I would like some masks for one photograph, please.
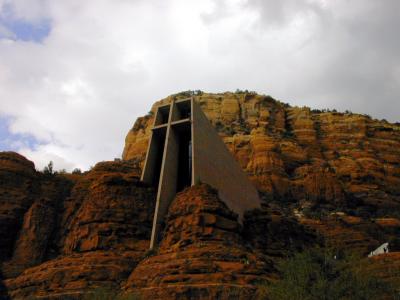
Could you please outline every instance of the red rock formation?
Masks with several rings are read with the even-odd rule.
[[[13,279],[4,280],[4,283],[8,291],[8,296],[12,299],[26,299],[33,297],[43,299],[82,299],[84,295],[87,291],[100,288],[119,289],[121,282],[129,276],[129,274],[136,264],[140,257],[137,252],[131,251],[122,252],[116,251],[95,251],[91,252],[77,253],[56,258],[43,263],[38,266],[26,269],[22,274]]]
[[[26,268],[40,264],[44,259],[47,252],[47,247],[54,228],[56,215],[55,209],[51,205],[40,199],[33,204],[25,214],[22,228],[19,233],[11,260],[8,261],[3,264],[3,276],[8,277],[14,277],[20,274]]]
[[[392,218],[370,219],[365,219],[358,217],[350,216],[343,214],[333,214],[322,218],[314,219],[301,217],[299,222],[307,228],[312,229],[323,238],[326,246],[331,247],[349,252],[353,252],[359,255],[365,256],[385,242],[389,242],[391,251],[396,251],[400,250],[400,241],[399,237],[400,231],[400,220]]]
[[[363,213],[367,210],[378,216],[392,215],[400,209],[400,126],[382,121],[373,120],[368,116],[346,113],[312,111],[308,108],[291,107],[269,97],[250,93],[232,94],[234,93],[212,94],[204,94],[194,96],[233,154],[261,191],[274,194],[275,199],[291,199],[296,202],[322,200],[331,204],[331,209],[358,207],[356,213]],[[124,159],[144,159],[151,126],[153,121],[152,117],[148,116],[137,121],[126,137],[126,144],[123,155]],[[180,94],[164,99],[157,103],[170,101],[172,97],[180,98],[189,96]],[[360,203],[366,209],[360,208]]]
[[[130,272],[148,249],[154,205],[153,189],[142,185],[139,181],[137,168],[133,162],[105,162],[97,164],[90,172],[73,177],[75,184],[72,190],[67,188],[69,198],[60,197],[65,191],[66,185],[72,182],[63,175],[43,175],[34,171],[32,163],[32,176],[43,184],[39,187],[31,206],[27,205],[25,216],[22,212],[16,219],[23,224],[16,239],[14,250],[10,258],[3,263],[2,269],[3,277],[10,278],[3,281],[9,296],[16,299],[24,299],[29,296],[56,299],[71,297],[81,298],[85,291],[99,287],[118,289],[121,282],[126,279]],[[27,160],[17,156],[23,162]]]
[[[321,242],[319,238],[316,234],[313,228],[307,228],[299,223],[295,218],[286,215],[277,209],[273,209],[269,207],[264,207],[263,209],[251,211],[246,214],[244,222],[243,235],[244,239],[252,246],[252,249],[256,250],[275,260],[287,257],[294,253],[304,250],[305,248],[317,245]]]
[[[8,258],[12,255],[12,251],[18,233],[23,222],[23,216],[33,202],[36,195],[38,195],[40,187],[35,171],[34,164],[18,154],[9,152],[0,152],[0,229],[0,261]]]
[[[206,185],[200,185],[187,189],[179,194],[170,206],[164,236],[156,254],[145,259],[138,265],[130,276],[125,288],[127,292],[132,291],[138,292],[148,299],[229,299],[235,294],[236,299],[250,299],[256,290],[255,281],[267,280],[272,268],[271,263],[266,263],[264,256],[247,248],[240,234],[241,228],[237,220],[237,216],[229,210],[225,204],[217,198],[217,193]]]
[[[142,241],[148,239],[150,235],[154,205],[152,190],[142,185],[139,180],[137,169],[124,162],[103,162],[95,166],[73,189],[71,195],[65,203],[65,210],[61,226],[64,232],[61,236],[62,240],[63,253],[69,254],[73,252],[80,252],[100,250],[134,250],[138,247],[143,250]]]
[[[33,163],[16,153],[0,152],[0,298],[9,296],[13,299],[36,297],[44,299],[82,299],[83,294],[98,287],[137,292],[150,299],[251,299],[256,290],[256,282],[276,278],[274,261],[320,242],[327,245],[365,255],[384,242],[389,242],[391,251],[400,251],[400,126],[357,114],[313,111],[308,108],[291,107],[267,96],[245,93],[204,94],[195,97],[233,154],[260,191],[265,203],[262,209],[247,213],[242,225],[238,223],[236,217],[217,197],[215,191],[204,185],[192,187],[179,194],[171,206],[159,249],[154,253],[148,251],[154,204],[154,190],[140,183],[139,177],[145,156],[153,119],[152,113],[138,119],[126,138],[123,161],[99,163],[90,171],[80,175],[62,174],[44,174],[35,170]],[[371,272],[394,284],[399,284],[400,275],[384,272],[399,265],[398,253],[392,253],[368,259]],[[171,101],[170,96],[161,102]]]

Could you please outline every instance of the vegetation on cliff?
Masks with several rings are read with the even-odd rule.
[[[281,275],[281,279],[275,282],[266,284],[260,287],[260,299],[281,300],[317,300],[324,299],[328,300],[345,299],[359,300],[380,299],[400,299],[396,287],[382,280],[375,275],[367,272],[367,261],[353,255],[348,255],[340,254],[331,249],[321,248],[312,248],[303,252],[295,254],[294,256],[281,262],[278,266]]]

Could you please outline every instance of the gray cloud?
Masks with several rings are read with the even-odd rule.
[[[312,16],[317,20],[318,27],[311,29],[309,38],[304,42],[301,49],[292,49],[292,54],[303,56],[295,64],[302,70],[285,79],[294,81],[294,88],[290,94],[284,93],[284,97],[295,98],[301,98],[295,102],[300,105],[303,99],[308,105],[317,106],[335,107],[343,110],[348,109],[358,112],[368,113],[380,118],[387,118],[393,121],[400,121],[400,103],[399,99],[400,91],[399,71],[400,65],[400,40],[397,35],[400,27],[400,1],[329,1],[287,1],[248,1],[245,5],[260,12],[258,22],[268,31],[269,22],[279,22],[281,28],[285,26],[300,14]]]
[[[66,1],[35,0],[31,2],[0,0],[0,6],[13,5],[14,16],[35,24],[44,19],[50,20],[51,32],[41,43],[14,41],[4,37],[0,39],[0,114],[12,117],[11,131],[16,134],[27,134],[41,142],[35,149],[21,148],[41,169],[51,158],[59,168],[88,167],[97,161],[111,159],[120,155],[125,135],[137,116],[145,114],[153,102],[172,93],[189,89],[200,89],[212,92],[218,92],[240,88],[266,93],[291,104],[325,108],[347,109],[394,121],[400,121],[400,81],[399,40],[395,33],[399,25],[399,1],[352,0],[326,1],[321,0],[245,1],[200,1],[190,0],[150,1],[100,0],[80,1],[76,0]]]

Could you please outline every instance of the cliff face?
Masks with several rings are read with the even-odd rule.
[[[14,239],[18,232],[18,228],[22,225],[22,218],[24,214],[32,204],[35,198],[34,195],[39,192],[39,183],[35,176],[35,171],[33,163],[27,160],[20,155],[2,152],[0,155],[1,166],[0,175],[1,188],[0,193],[1,204],[0,209],[0,226],[2,229],[0,232],[0,260],[8,259],[11,256],[14,243]]]
[[[195,186],[180,193],[170,207],[165,230],[159,249],[151,256],[148,251],[154,206],[154,191],[139,181],[140,170],[134,161],[101,162],[90,171],[80,175],[62,174],[45,174],[35,171],[33,163],[15,153],[1,153],[0,173],[4,179],[0,184],[1,200],[1,223],[12,232],[2,231],[0,242],[7,247],[2,257],[0,284],[0,298],[23,299],[34,297],[46,299],[82,299],[84,294],[100,288],[141,294],[152,299],[175,299],[192,294],[200,299],[215,298],[228,299],[233,294],[245,300],[256,294],[256,282],[276,277],[273,259],[315,243],[315,235],[309,232],[295,220],[289,220],[279,213],[263,209],[247,214],[243,227],[238,223],[237,218],[217,196],[216,191],[205,185]]]
[[[384,242],[389,242],[392,253],[371,259],[366,258],[370,272],[398,285],[400,275],[382,271],[399,265],[400,231],[400,126],[360,115],[312,111],[307,108],[294,108],[266,96],[241,93],[195,95],[196,99],[235,157],[261,192],[263,203],[262,209],[246,213],[243,225],[238,224],[237,217],[218,197],[216,191],[206,185],[198,185],[182,191],[171,204],[159,248],[154,251],[148,251],[154,208],[154,190],[139,181],[153,121],[152,114],[138,119],[127,135],[122,161],[102,162],[84,174],[44,174],[35,170],[33,163],[17,153],[0,152],[0,298],[23,299],[31,297],[45,299],[82,299],[85,293],[100,288],[139,294],[150,299],[202,299],[250,299],[257,294],[257,282],[275,280],[277,276],[275,262],[307,247],[322,244],[364,256]]]
[[[119,289],[121,282],[127,277],[148,248],[154,207],[154,197],[152,188],[143,186],[139,181],[139,171],[132,162],[105,162],[97,164],[91,171],[81,175],[45,175],[35,171],[33,163],[14,153],[1,153],[0,175],[2,179],[0,187],[0,221],[2,225],[0,240],[3,252],[1,270],[3,280],[0,286],[0,297],[7,295],[13,299],[25,299],[31,297],[42,297],[52,299],[63,299],[67,297],[80,298],[85,291],[98,287]]]
[[[353,252],[359,255],[365,255],[383,243],[389,241],[391,251],[400,251],[400,125],[376,120],[364,115],[312,110],[308,108],[291,107],[268,96],[245,93],[203,94],[193,96],[218,132],[231,152],[263,195],[265,206],[263,212],[250,215],[245,224],[245,236],[251,239],[252,249],[257,249],[264,255],[274,258],[317,242],[308,232],[313,232],[326,246]],[[123,156],[125,160],[133,159],[144,162],[155,110],[153,106],[152,113],[138,119],[127,135]],[[177,99],[193,95],[178,94],[159,101],[155,105]],[[395,265],[398,255],[394,254],[386,260],[376,258],[376,262],[389,260]],[[300,236],[300,243],[296,241],[295,236]],[[388,280],[396,281],[397,275]]]
[[[52,240],[55,233],[54,229],[57,225],[57,213],[62,203],[67,196],[72,185],[72,181],[62,177],[52,177],[36,172],[34,164],[19,154],[8,152],[1,152],[0,157],[0,222],[1,226],[0,237],[0,262],[5,261],[2,271],[3,276],[12,276],[19,273],[27,267],[38,264],[48,256],[54,247]]]
[[[230,210],[218,197],[218,192],[205,184],[201,184],[189,188],[179,193],[169,208],[163,238],[158,249],[141,261],[133,271],[124,287],[125,292],[135,292],[149,299],[257,299],[257,287],[259,283],[277,279],[275,265],[277,257],[282,257],[290,253],[318,243],[316,236],[296,221],[284,218],[277,212],[273,212],[265,208],[251,211],[246,214],[243,226],[239,224],[237,215]]]
[[[260,191],[276,200],[297,203],[301,212],[316,205],[321,205],[359,215],[372,213],[377,216],[391,215],[400,208],[400,126],[382,121],[374,120],[367,116],[348,113],[326,112],[313,111],[308,108],[291,107],[266,96],[244,93],[237,94],[226,93],[222,94],[203,94],[194,96],[237,160],[253,181]],[[127,135],[123,156],[124,160],[135,159],[144,161],[154,115],[150,114],[145,117],[139,118]],[[172,96],[156,103],[170,101]],[[175,98],[186,97],[178,94]]]
[[[245,247],[237,217],[217,196],[217,193],[205,185],[199,185],[188,189],[177,196],[169,209],[164,237],[156,254],[143,260],[136,268],[130,276],[126,286],[127,291],[138,292],[149,299],[227,299],[234,292],[238,299],[250,299],[255,291],[255,281],[265,280],[267,274],[271,273],[272,264],[267,262],[264,256]]]

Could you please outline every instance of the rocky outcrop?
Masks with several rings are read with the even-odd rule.
[[[15,246],[11,260],[5,262],[2,267],[4,277],[14,277],[20,274],[24,270],[28,268],[40,264],[45,259],[48,248],[49,240],[53,233],[56,217],[56,212],[54,207],[50,204],[42,200],[39,200],[34,202],[34,203],[24,215],[23,225],[16,241]]]
[[[127,134],[125,141],[125,146],[123,151],[123,155],[122,155],[125,160],[135,159],[141,162],[143,167],[144,162],[149,141],[151,132],[151,127],[154,120],[153,116],[155,111],[151,110],[152,114],[137,119],[132,129],[133,134]]]
[[[125,162],[104,162],[98,164],[75,185],[70,197],[65,201],[63,218],[61,224],[61,232],[59,245],[62,249],[62,253],[69,254],[76,252],[81,252],[101,250],[144,250],[142,242],[147,240],[150,236],[152,221],[152,216],[154,212],[154,202],[152,189],[145,186],[140,182],[136,168]]]
[[[140,182],[139,178],[145,157],[155,110],[137,120],[127,136],[122,161],[102,162],[84,174],[57,174],[37,172],[33,163],[17,153],[0,151],[0,298],[25,299],[30,297],[44,299],[82,299],[86,293],[99,288],[141,294],[145,299],[251,299],[257,291],[257,283],[277,279],[275,262],[298,251],[317,245],[323,245],[364,256],[384,242],[388,242],[391,253],[366,259],[368,272],[398,286],[400,277],[395,271],[399,263],[400,234],[400,125],[375,120],[363,115],[294,107],[255,93],[229,93],[217,94],[197,93],[195,97],[229,149],[257,187],[263,200],[262,208],[246,213],[242,224],[238,224],[237,217],[218,197],[216,191],[206,185],[197,185],[179,193],[170,208],[158,249],[148,251],[154,208],[154,190]],[[193,95],[185,93],[165,98],[162,102]]]
[[[4,212],[0,217],[4,221],[1,233],[0,242],[6,244],[1,250],[9,252],[3,255],[2,271],[3,277],[15,277],[26,268],[40,264],[46,259],[52,246],[52,238],[54,237],[58,210],[69,193],[72,184],[71,180],[63,177],[40,173],[35,170],[33,163],[18,154],[3,152],[0,156],[0,176],[4,176],[0,188],[4,197],[0,199],[0,211]]]
[[[23,222],[23,216],[35,200],[35,196],[39,194],[40,186],[33,163],[29,161],[19,154],[10,152],[0,152],[0,229],[0,261],[10,258],[19,231]]]
[[[118,290],[122,281],[127,278],[139,259],[140,258],[136,252],[100,251],[77,253],[60,257],[43,263],[35,267],[27,269],[18,277],[4,281],[7,291],[8,296],[12,299],[27,299],[31,297],[43,299],[82,299],[85,293],[92,290],[100,289],[113,289]]]
[[[154,207],[154,196],[153,189],[140,183],[136,164],[131,161],[103,162],[98,164],[90,171],[82,175],[44,174],[35,171],[33,164],[22,157],[12,154],[5,154],[6,157],[17,158],[23,167],[29,166],[28,171],[22,169],[37,186],[34,194],[28,194],[31,196],[19,214],[15,216],[12,224],[20,224],[19,227],[8,225],[15,233],[13,246],[9,258],[5,257],[2,265],[3,293],[14,299],[25,299],[29,297],[39,297],[45,299],[65,299],[65,297],[80,299],[85,292],[101,287],[119,289],[120,285],[128,276],[148,248]],[[7,212],[8,202],[4,199],[0,204]],[[24,189],[16,187],[16,190],[22,193]],[[3,164],[3,169],[9,165]]]
[[[400,251],[400,228],[398,219],[391,218],[369,219],[365,219],[340,213],[311,219],[311,218],[300,217],[299,222],[305,227],[315,232],[324,239],[325,246],[347,252],[352,252],[357,255],[366,256],[372,251],[382,244],[388,242],[390,246],[391,251]]]
[[[262,253],[275,261],[289,256],[293,253],[300,252],[309,247],[320,245],[322,241],[319,237],[314,228],[303,226],[299,221],[276,208],[266,207],[265,206],[261,209],[255,210],[246,213],[244,221],[243,234],[244,239],[250,244],[252,249]]]
[[[320,111],[307,108],[291,107],[268,96],[258,95],[254,93],[231,93],[215,94],[201,93],[193,96],[243,168],[261,191],[272,195],[277,200],[292,201],[297,203],[310,202],[316,203],[325,202],[332,209],[352,210],[356,215],[393,216],[400,208],[400,126],[383,121],[373,120],[369,116],[331,111]],[[127,135],[123,158],[144,160],[153,119],[152,113],[143,118],[139,118]],[[156,103],[169,102],[173,97],[178,98],[192,96],[186,93],[171,96]]]
[[[130,276],[125,287],[126,292],[134,291],[139,292],[146,299],[231,299],[232,295],[236,295],[236,299],[251,299],[256,290],[256,281],[268,280],[271,273],[272,263],[266,261],[266,257],[252,250],[246,246],[241,234],[241,227],[237,220],[237,216],[218,198],[217,193],[205,184],[189,188],[179,194],[170,206],[163,238],[160,245],[155,254],[143,260],[134,270]]]

